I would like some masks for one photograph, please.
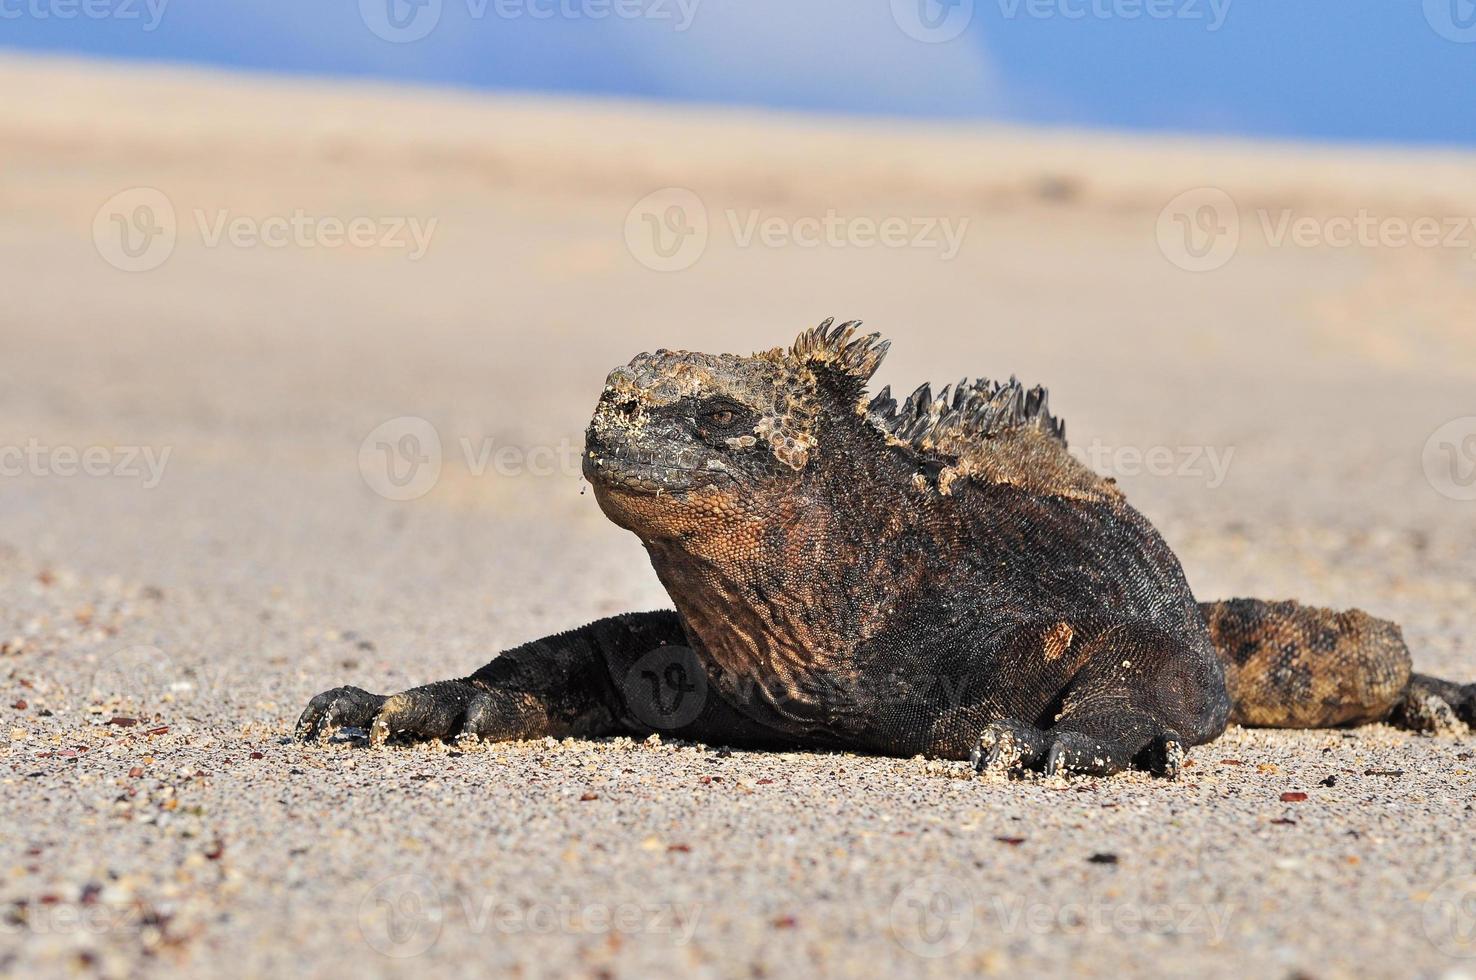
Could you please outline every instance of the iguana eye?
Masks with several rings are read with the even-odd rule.
[[[724,409],[708,413],[705,418],[710,423],[721,428],[731,425],[735,419],[735,413],[731,410]]]

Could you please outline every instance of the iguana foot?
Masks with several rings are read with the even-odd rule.
[[[314,697],[300,716],[295,731],[298,740],[311,741],[332,730],[345,727],[368,728],[387,699],[385,696],[372,694],[356,687],[344,686],[324,692]]]
[[[1476,684],[1461,685],[1420,674],[1414,674],[1406,691],[1388,719],[1391,724],[1412,731],[1429,734],[1458,734],[1464,725],[1476,730]]]
[[[494,721],[493,699],[485,692],[462,681],[447,681],[416,688],[390,696],[375,695],[353,687],[341,687],[314,697],[298,721],[296,732],[299,739],[310,740],[334,728],[349,727],[368,728],[371,744],[382,745],[392,739],[428,740],[480,734],[491,728]]]
[[[1038,765],[1043,758],[1047,747],[1047,734],[1030,725],[1014,721],[991,722],[983,728],[970,758],[976,772],[1001,772]]]
[[[1025,723],[1007,720],[986,725],[970,758],[977,772],[994,771],[1035,770],[1050,775],[1069,772],[1090,775],[1109,775],[1128,767],[1133,755],[1127,745],[1111,740],[1069,731],[1044,731]]]
[[[1476,683],[1464,685],[1460,698],[1453,706],[1458,717],[1472,730],[1476,732]]]
[[[1427,734],[1453,734],[1461,729],[1461,722],[1452,706],[1438,695],[1431,694],[1423,696],[1408,695],[1398,707],[1390,720],[1393,725],[1410,731]]]
[[[1051,742],[1042,769],[1047,776],[1067,773],[1098,776],[1112,775],[1129,767],[1134,754],[1130,746],[1121,741],[1069,731],[1048,732]]]
[[[1176,731],[1165,729],[1145,747],[1137,750],[1132,742],[1066,730],[1045,731],[1018,721],[1001,721],[985,725],[970,758],[977,772],[1023,770],[1037,770],[1049,775],[1068,773],[1084,775],[1107,776],[1124,770],[1133,765],[1169,779],[1177,779],[1182,771],[1187,749],[1182,738]]]
[[[1176,732],[1170,729],[1160,734],[1148,747],[1141,751],[1134,761],[1137,767],[1169,780],[1176,780],[1180,777],[1187,755],[1187,748],[1181,736]]]

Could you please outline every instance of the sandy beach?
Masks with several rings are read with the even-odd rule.
[[[1362,608],[1401,623],[1419,670],[1476,681],[1476,156],[842,120],[389,88],[6,56],[0,142],[0,706],[5,718],[0,883],[0,972],[23,976],[642,976],[935,975],[1476,976],[1476,736],[1417,737],[1381,725],[1349,731],[1240,731],[1194,751],[1184,779],[974,779],[965,764],[618,741],[386,748],[290,742],[291,725],[312,694],[343,683],[386,692],[470,672],[502,648],[616,612],[670,605],[635,538],[606,522],[577,472],[582,432],[609,369],[655,347],[744,352],[781,345],[827,316],[862,319],[894,340],[877,382],[904,391],[968,374],[1046,383],[1076,451],[1120,483],[1175,547],[1201,599],[1247,595]]]

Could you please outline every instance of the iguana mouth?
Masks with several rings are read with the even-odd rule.
[[[646,495],[685,492],[696,487],[733,479],[721,461],[711,460],[702,468],[674,466],[657,461],[655,452],[626,446],[600,447],[592,436],[587,443],[582,465],[583,476],[592,484],[605,488]]]

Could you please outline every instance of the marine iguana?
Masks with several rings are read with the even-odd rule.
[[[1064,424],[1050,413],[1044,388],[978,380],[933,394],[925,384],[899,405],[887,389],[869,400],[865,389],[890,345],[829,319],[790,346],[745,357],[658,350],[610,373],[587,431],[583,469],[606,516],[639,536],[677,609],[620,615],[508,650],[472,675],[385,696],[343,686],[313,697],[297,724],[303,739],[343,726],[368,727],[371,741],[479,736],[484,739],[664,734],[715,745],[833,749],[972,760],[978,770],[1023,768],[1105,775],[1135,765],[1173,778],[1189,747],[1214,740],[1229,723],[1289,727],[1343,726],[1388,720],[1420,731],[1476,721],[1476,689],[1415,673],[1398,626],[1364,614],[1245,599],[1198,603],[1172,550],[1115,486],[1067,453]]]

